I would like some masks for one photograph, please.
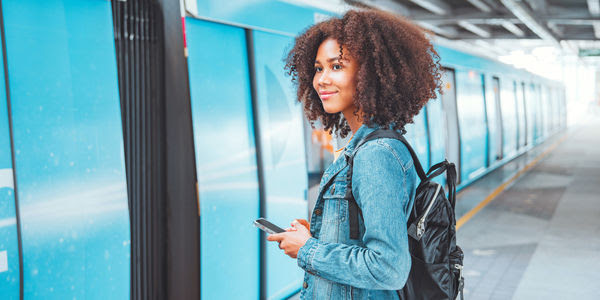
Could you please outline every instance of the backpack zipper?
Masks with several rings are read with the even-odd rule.
[[[458,293],[462,294],[461,295],[461,300],[465,299],[464,298],[464,290],[463,292],[464,285],[463,270],[463,266],[459,264],[454,264],[454,268],[458,269],[459,271],[459,276]]]
[[[437,197],[441,188],[441,184],[438,184],[438,186],[432,200],[428,206],[426,211],[422,218],[419,221],[417,225],[417,237],[420,238],[423,234],[425,230],[424,222]]]

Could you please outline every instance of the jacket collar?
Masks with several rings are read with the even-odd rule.
[[[365,123],[354,133],[354,135],[351,140],[345,148],[344,152],[342,153],[343,157],[339,157],[333,164],[328,167],[323,176],[320,185],[320,189],[334,176],[344,168],[348,165],[348,156],[353,153],[358,145],[367,135],[381,127],[378,124],[372,127],[368,127]]]
[[[346,158],[349,155],[354,154],[354,152],[359,143],[371,133],[380,128],[382,126],[378,125],[373,125],[373,127],[369,127],[368,125],[364,124],[354,133],[354,135],[351,140],[345,148],[344,154]]]

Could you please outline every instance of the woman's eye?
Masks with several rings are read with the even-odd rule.
[[[322,68],[320,67],[315,67],[315,71],[317,72],[321,72],[322,70]]]
[[[334,64],[332,68],[334,69],[332,70],[338,70],[342,69],[342,66],[339,64]]]

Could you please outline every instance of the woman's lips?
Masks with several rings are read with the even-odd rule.
[[[332,96],[338,93],[336,92],[322,92],[321,94],[320,92],[320,97],[322,100],[326,100]]]

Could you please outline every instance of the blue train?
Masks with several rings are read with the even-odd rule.
[[[283,58],[295,35],[310,25],[336,13],[304,5],[301,1],[266,0],[262,1],[180,1],[28,0],[1,0],[2,52],[0,83],[0,299],[148,299],[175,294],[156,291],[173,287],[178,281],[170,278],[182,270],[197,270],[198,277],[188,276],[202,299],[284,299],[298,292],[304,275],[293,260],[282,254],[276,245],[266,243],[251,221],[262,216],[283,227],[295,218],[307,218],[320,176],[332,159],[331,144],[337,138],[307,124],[289,78],[283,72]],[[425,166],[446,159],[457,163],[461,188],[540,143],[567,126],[563,85],[494,61],[437,45],[444,71],[444,93],[430,102],[407,128],[407,136]],[[136,123],[153,129],[149,114],[162,121],[160,109],[168,111],[169,95],[151,75],[169,71],[169,65],[152,66],[154,53],[172,56],[185,62],[183,74],[188,109],[180,117],[190,121],[190,129],[180,128],[193,151],[188,164],[194,172],[197,196],[187,203],[198,210],[191,213],[196,231],[189,241],[190,249],[196,249],[194,263],[175,270],[170,266],[173,245],[149,237],[169,226],[180,212],[169,204],[173,195],[153,198],[140,187],[156,188],[135,174],[178,172],[177,168],[168,168],[171,156],[156,161],[147,157],[152,149],[130,145],[155,145],[161,138],[170,139],[174,131],[129,131]],[[176,7],[179,15],[174,19],[167,18],[156,24],[178,24],[179,31],[171,38],[182,45],[170,45],[169,32],[153,30],[151,21],[170,7]],[[139,18],[117,19],[117,15],[133,15],[128,9],[144,12]],[[146,48],[144,42],[164,45],[166,51]],[[153,99],[160,99],[165,106],[144,106]],[[180,47],[182,51],[169,52],[169,47]],[[128,89],[137,82],[152,82]],[[127,39],[139,43],[128,48]],[[162,42],[151,37],[164,35]],[[185,36],[181,30],[181,10]],[[163,203],[156,207],[144,203]],[[162,149],[176,146],[167,143]],[[157,224],[156,232],[149,224]]]

